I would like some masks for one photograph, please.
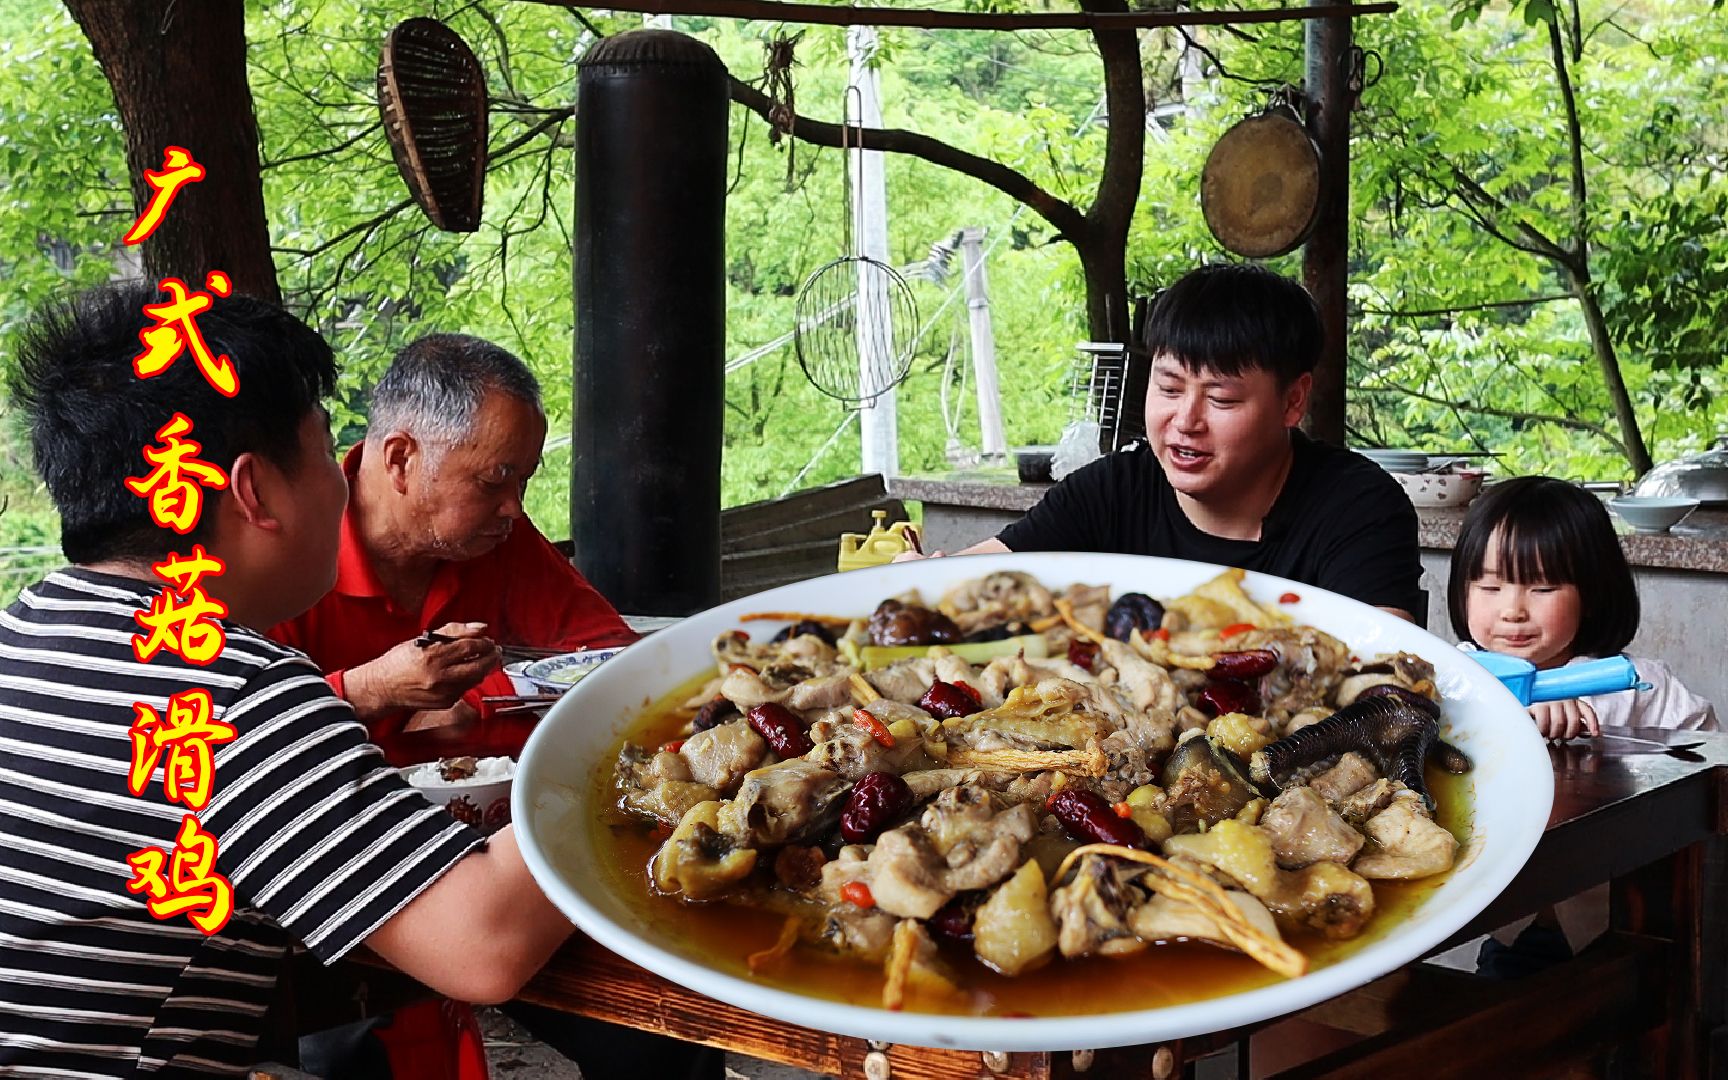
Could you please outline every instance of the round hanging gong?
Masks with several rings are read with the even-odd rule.
[[[1276,109],[1240,121],[1222,136],[1209,154],[1202,173],[1201,201],[1204,216],[1211,233],[1228,250],[1244,257],[1265,258],[1285,254],[1300,245],[1311,231],[1319,206],[1320,164],[1318,148],[1299,121],[1286,110]]]

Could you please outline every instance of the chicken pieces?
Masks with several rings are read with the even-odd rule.
[[[932,609],[911,593],[897,601],[968,635],[1032,634],[1053,622],[1044,650],[972,651],[947,630],[941,644],[865,672],[860,648],[874,640],[861,619],[836,642],[816,633],[758,640],[733,630],[713,640],[716,674],[685,708],[720,701],[723,716],[772,703],[802,726],[808,742],[790,742],[759,715],[716,721],[711,710],[657,750],[626,746],[614,770],[622,809],[673,827],[650,867],[656,887],[692,900],[726,899],[783,915],[779,955],[801,942],[885,966],[888,1002],[920,987],[952,990],[936,941],[955,926],[968,927],[975,957],[1003,975],[1023,975],[1057,957],[1126,956],[1163,941],[1201,941],[1241,950],[1288,976],[1302,969],[1265,958],[1263,944],[1302,960],[1280,937],[1291,932],[1337,940],[1360,935],[1376,911],[1373,880],[1421,878],[1451,869],[1459,846],[1412,788],[1355,751],[1283,772],[1279,789],[1257,782],[1243,761],[1383,682],[1430,697],[1432,668],[1415,655],[1393,654],[1352,669],[1348,645],[1248,597],[1235,570],[1164,604],[1164,627],[1120,641],[1099,633],[1112,590],[1073,585],[1060,598],[1023,572],[999,572],[955,587]],[[1134,849],[1097,846],[1075,852],[1087,830],[1053,816],[1046,799],[1062,786],[1079,786],[1099,809],[1143,823]],[[1224,678],[1223,652],[1272,652],[1277,666],[1250,679],[1257,702],[1241,712],[1196,708],[1206,687]],[[858,792],[884,790],[885,777],[905,802],[865,831],[836,828]],[[958,716],[954,687],[976,700],[978,711]],[[935,681],[947,684],[947,700],[924,699]]]

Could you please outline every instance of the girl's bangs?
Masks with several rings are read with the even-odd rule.
[[[1505,519],[1497,531],[1499,540],[1496,560],[1499,578],[1503,581],[1521,585],[1544,584],[1560,585],[1577,584],[1573,545],[1568,543],[1557,523],[1549,522],[1546,527],[1533,522],[1518,520],[1519,515],[1513,513]]]

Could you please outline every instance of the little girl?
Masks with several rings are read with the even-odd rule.
[[[1640,606],[1633,578],[1606,510],[1595,497],[1571,483],[1546,477],[1521,477],[1490,487],[1474,502],[1464,522],[1452,558],[1448,597],[1454,631],[1465,644],[1526,659],[1540,670],[1620,653],[1638,632]],[[1662,661],[1632,658],[1638,675],[1653,688],[1536,704],[1529,711],[1543,737],[1558,740],[1600,733],[1602,726],[1717,730],[1717,721],[1710,703],[1689,691]],[[1606,886],[1544,910],[1512,938],[1520,923],[1504,928],[1482,943],[1475,962],[1478,974],[1501,979],[1522,977],[1573,956],[1572,942],[1593,939],[1606,925]]]
[[[1490,487],[1471,505],[1452,557],[1448,597],[1453,628],[1461,640],[1481,648],[1526,659],[1540,669],[1621,653],[1637,632],[1641,612],[1633,578],[1606,510],[1594,496],[1569,482],[1545,477],[1520,477]],[[1633,657],[1638,675],[1653,688],[1533,705],[1529,710],[1544,738],[1557,739],[1599,734],[1602,726],[1718,730],[1712,704],[1688,690],[1662,661]]]

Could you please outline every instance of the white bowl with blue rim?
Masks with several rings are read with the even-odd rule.
[[[587,650],[556,655],[535,661],[524,668],[521,674],[543,693],[561,694],[587,677],[604,662],[622,651],[623,647]]]

